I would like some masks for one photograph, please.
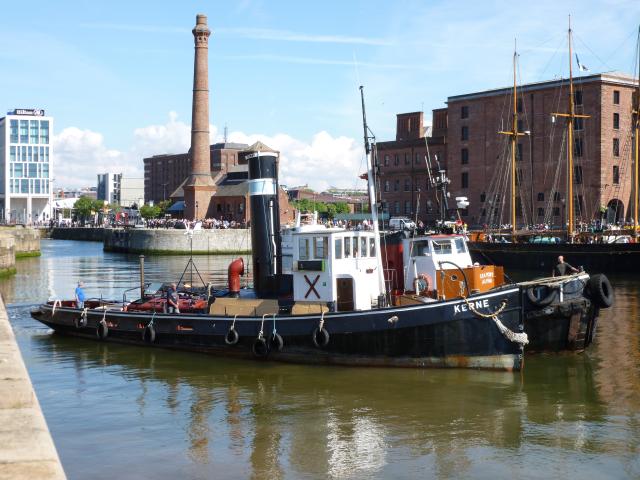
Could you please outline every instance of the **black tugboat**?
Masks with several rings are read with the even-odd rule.
[[[395,248],[381,249],[373,177],[373,157],[363,108],[373,231],[351,231],[318,225],[292,233],[292,274],[283,273],[278,198],[278,160],[275,153],[257,151],[249,155],[249,188],[252,228],[254,289],[239,289],[242,263],[234,260],[229,269],[229,288],[223,292],[210,289],[191,305],[208,305],[178,314],[160,313],[148,303],[162,304],[163,300],[152,296],[130,304],[88,300],[80,310],[73,301],[50,301],[33,310],[31,316],[59,333],[100,340],[188,350],[238,357],[261,358],[293,362],[369,366],[427,367],[463,367],[508,370],[522,369],[524,348],[529,342],[544,349],[583,349],[591,342],[599,309],[612,299],[606,278],[581,274],[520,284],[506,284],[501,267],[473,265],[464,236],[441,234],[402,239]],[[446,181],[437,185],[445,195]],[[383,268],[383,252],[388,269]],[[407,287],[397,284],[399,277]]]

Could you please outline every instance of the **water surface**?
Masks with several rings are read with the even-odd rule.
[[[595,343],[585,354],[529,356],[523,374],[454,370],[431,370],[325,367],[228,360],[200,354],[108,344],[59,336],[30,318],[29,308],[48,297],[71,297],[77,280],[85,280],[88,295],[116,298],[138,283],[138,256],[103,253],[99,243],[44,240],[42,257],[19,260],[17,276],[0,281],[0,287],[25,361],[69,479],[282,478],[525,478],[640,478],[640,284],[630,277],[612,278],[616,293],[616,305],[602,314]],[[187,265],[188,257],[147,257],[146,280],[177,280]],[[231,257],[195,257],[196,266],[205,280],[220,279]]]

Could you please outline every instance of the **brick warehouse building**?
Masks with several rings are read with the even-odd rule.
[[[179,154],[165,154],[144,158],[144,181],[145,203],[152,201],[156,203],[170,199],[171,194],[183,183],[188,176],[191,168],[191,162],[188,152]],[[231,143],[218,143],[210,146],[210,159],[212,175],[225,174],[231,166],[238,166],[238,153],[247,148],[247,144]]]
[[[446,163],[447,153],[446,135],[447,109],[435,109],[433,113],[433,127],[431,136],[427,137],[422,112],[397,114],[396,137],[395,141],[377,142],[379,173],[379,194],[384,214],[388,213],[390,217],[397,216],[409,216],[414,219],[417,210],[419,219],[431,223],[436,220],[438,209],[436,203],[434,190],[428,187],[428,174],[425,159],[427,142],[434,169],[436,157],[444,168]]]
[[[507,176],[510,158],[510,138],[497,132],[512,129],[512,88],[504,88],[449,97],[446,108],[433,110],[433,134],[428,138],[431,158],[437,153],[450,178],[450,207],[455,208],[455,196],[467,196],[470,202],[469,208],[460,212],[469,225],[507,223],[509,218],[509,185]],[[606,208],[609,221],[628,219],[632,210],[632,159],[631,114],[635,83],[632,77],[619,73],[587,75],[574,80],[575,111],[591,117],[576,121],[574,140],[574,189],[575,211],[578,221],[588,221],[599,216],[601,206]],[[529,134],[520,138],[517,150],[518,191],[517,224],[547,222],[562,226],[566,213],[566,121],[561,117],[553,118],[552,113],[568,111],[568,80],[555,80],[518,86],[518,130]],[[398,114],[396,141],[378,143],[382,199],[391,215],[414,215],[418,188],[422,189],[418,218],[431,222],[435,214],[433,192],[422,190],[427,181],[424,163],[425,144],[422,113]]]

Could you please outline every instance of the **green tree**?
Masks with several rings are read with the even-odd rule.
[[[139,210],[141,216],[146,219],[150,219],[157,218],[161,213],[161,208],[157,205],[143,205]]]
[[[160,211],[160,215],[164,215],[173,202],[170,200],[165,200],[160,202],[156,205],[159,207]]]
[[[335,205],[336,213],[339,214],[343,214],[350,213],[350,210],[348,204],[344,202],[338,202],[333,205]]]
[[[81,220],[84,224],[84,221],[91,216],[91,212],[94,211],[95,201],[89,197],[85,196],[82,196],[75,202],[74,207],[77,218]]]

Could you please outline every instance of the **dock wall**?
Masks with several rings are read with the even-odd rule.
[[[53,228],[50,233],[50,238],[54,239],[65,240],[93,241],[98,242],[103,242],[105,231],[107,229],[101,228],[75,227],[64,227],[62,228]]]
[[[6,312],[4,304],[0,297],[0,479],[24,480],[29,479],[41,479],[62,480],[66,477],[25,366]]]
[[[131,253],[139,253],[164,255],[179,254],[188,254],[191,250],[190,240],[185,230],[173,229],[139,229],[106,229],[104,233],[104,251]],[[251,238],[249,229],[215,229],[196,231],[193,235],[193,254],[239,254],[251,252]]]
[[[15,240],[13,236],[7,233],[0,232],[0,277],[15,273]]]
[[[14,245],[16,257],[40,256],[40,233],[39,229],[20,226],[16,226],[14,227],[0,227],[0,234],[11,235],[14,239]]]

